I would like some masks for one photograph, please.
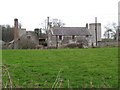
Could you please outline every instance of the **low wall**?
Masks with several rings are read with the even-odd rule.
[[[116,41],[100,41],[102,42],[98,42],[98,47],[116,47],[120,46],[120,42]]]

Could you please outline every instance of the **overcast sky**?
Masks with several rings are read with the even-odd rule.
[[[104,25],[114,22],[118,23],[118,1],[120,0],[0,0],[0,12],[1,10],[0,17],[0,24],[8,24],[12,25],[14,24],[13,20],[15,19],[13,18],[18,18],[20,23],[22,24],[22,27],[27,29],[28,30],[33,30],[34,28],[38,28],[42,26],[42,24],[47,17],[48,15],[51,19],[53,18],[57,18],[62,20],[66,25],[67,26],[81,27],[85,26],[86,23],[93,23],[95,22],[94,18],[97,17],[98,17],[98,22],[102,23],[102,34],[104,31]]]

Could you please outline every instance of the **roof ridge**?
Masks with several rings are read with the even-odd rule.
[[[85,27],[51,27],[54,28],[87,28]]]
[[[89,35],[89,32],[87,28],[85,27],[55,27],[57,28],[53,28],[51,29],[54,35]]]

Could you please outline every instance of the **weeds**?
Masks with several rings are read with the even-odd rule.
[[[18,82],[19,82],[19,79],[17,83],[13,78],[12,73],[11,74],[10,70],[11,72],[10,67],[15,67],[12,69],[17,70],[15,69],[20,69],[24,71],[27,71],[27,74],[32,75],[33,73],[33,76],[40,76],[36,74],[35,74],[29,70],[22,67],[12,65],[8,64],[4,64],[3,66],[2,64],[2,72],[3,78],[3,82],[0,81],[0,85],[2,85],[2,88],[41,88],[39,83],[35,83],[37,82],[32,80],[29,82],[31,83],[23,82],[21,86]],[[52,90],[53,90],[57,88],[65,88],[63,82],[64,81],[61,77],[61,73],[62,69],[61,68],[58,72],[58,73],[54,82],[53,83],[52,88],[51,86]],[[103,80],[103,84],[98,86],[100,87],[98,88],[108,88],[111,86],[109,85],[108,84],[105,80],[106,79],[102,78]],[[88,88],[88,86],[92,86],[89,88],[97,88],[93,83],[91,80],[89,83],[85,83],[83,88]],[[46,88],[50,88],[50,87],[46,85],[50,82],[47,82],[47,80],[43,82],[43,84],[45,87]],[[68,86],[66,87],[68,88],[72,88],[72,86],[70,87],[70,81],[68,78],[67,83]]]
[[[36,87],[37,88],[38,87],[39,88],[37,84],[36,85],[35,83],[33,87],[33,81],[32,83],[31,81],[28,87],[28,83],[27,82],[23,82],[23,84],[21,85],[19,84],[19,80],[18,78],[18,82],[12,78],[14,78],[14,76],[10,75],[15,72],[16,69],[19,69],[23,71],[24,73],[26,70],[27,74],[28,75],[40,77],[40,75],[35,74],[31,71],[22,67],[17,66],[8,64],[4,64],[3,66],[2,64],[2,79],[3,77],[2,83],[2,87],[5,88],[24,88],[29,87],[30,85],[31,88],[34,87],[32,88]],[[24,74],[22,77],[28,78],[25,76],[24,75],[26,74],[22,73]],[[11,70],[12,67],[13,70]]]

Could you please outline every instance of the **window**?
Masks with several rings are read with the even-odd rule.
[[[89,37],[89,35],[86,35],[86,37]]]
[[[28,37],[26,38],[31,39],[31,36],[29,35],[26,36]]]
[[[60,34],[59,39],[60,40],[62,40],[62,36]]]
[[[72,35],[72,39],[75,39],[75,35]]]

